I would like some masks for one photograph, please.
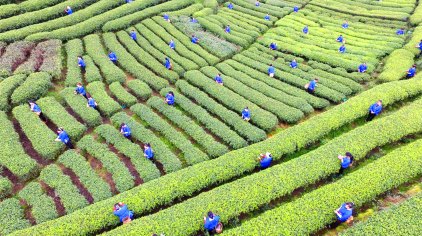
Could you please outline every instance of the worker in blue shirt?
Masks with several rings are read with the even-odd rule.
[[[93,99],[90,95],[87,102],[87,107],[90,107],[96,109],[94,110],[98,110],[97,108],[98,104],[95,102],[94,97]]]
[[[246,121],[249,121],[251,118],[251,114],[248,108],[249,107],[245,107],[242,111],[242,119]]]
[[[39,116],[39,117],[43,122],[47,122],[47,120],[45,116],[43,114],[40,107],[37,105],[35,101],[31,100],[29,102],[30,110]]]
[[[190,22],[193,23],[198,23],[197,19],[193,18],[195,17],[190,16]]]
[[[228,24],[225,28],[225,32],[227,33],[231,33],[231,30],[229,25]]]
[[[230,1],[227,7],[229,7],[227,8],[231,10],[235,7],[234,6]]]
[[[265,20],[269,21],[270,19],[269,13],[268,15],[267,13],[265,17],[264,15],[264,20]]]
[[[204,216],[204,227],[208,232],[210,236],[211,236],[217,233],[221,233],[222,229],[222,225],[220,223],[220,216],[214,214],[213,212],[209,211],[207,215],[208,216]]]
[[[346,49],[345,45],[343,43],[338,50],[340,53],[345,53]]]
[[[74,94],[81,95],[85,97],[87,99],[88,99],[85,89],[82,85],[82,83],[78,82],[77,85],[76,90],[75,88]]]
[[[370,106],[368,114],[366,121],[372,121],[373,119],[374,118],[381,113],[383,108],[382,104],[382,100],[378,100],[378,101]]]
[[[334,212],[336,215],[337,219],[339,222],[340,223],[347,222],[345,223],[350,224],[353,220],[353,211],[354,203],[350,202],[349,202],[342,204],[341,207],[334,211]]]
[[[163,18],[165,21],[170,22],[170,18],[168,14],[166,12],[163,16]]]
[[[307,87],[307,92],[311,94],[313,94],[317,86],[318,80],[318,78],[315,79],[310,81]]]
[[[62,127],[59,127],[57,131],[58,135],[55,141],[60,142],[61,142],[66,145],[69,149],[74,149],[74,147],[71,142],[70,139],[70,138],[66,132]]]
[[[77,57],[78,65],[81,69],[82,73],[85,73],[86,69],[86,65],[82,57],[83,56],[79,56]]]
[[[124,137],[130,140],[131,140],[132,136],[131,135],[131,130],[129,126],[127,124],[123,123],[122,123],[120,127],[120,133],[123,134]]]
[[[118,60],[117,56],[114,52],[110,51],[108,55],[110,61],[114,63],[115,64],[117,64],[117,60]]]
[[[191,42],[195,44],[198,44],[199,43],[199,39],[194,35],[192,35]]]
[[[166,56],[164,64],[166,68],[166,69],[171,70],[172,70],[172,65],[169,58],[167,57]]]
[[[274,77],[275,73],[275,67],[271,64],[270,63],[268,70],[268,74],[270,77]]]
[[[343,43],[343,37],[341,34],[337,39],[336,41],[342,43]]]
[[[307,25],[302,29],[304,30],[302,30],[304,34],[308,34],[309,33],[309,29]]]
[[[367,71],[367,67],[366,63],[363,63],[359,65],[358,70],[359,73],[365,73]]]
[[[407,72],[406,78],[413,78],[415,76],[416,70],[416,64],[414,64]]]
[[[401,28],[397,30],[396,33],[398,35],[404,35],[405,33],[404,28]]]
[[[169,45],[170,49],[174,49],[173,50],[175,49],[175,44],[173,40],[170,40]]]
[[[150,144],[149,143],[145,143],[144,146],[144,157],[153,162],[155,162],[154,157],[154,153],[152,149]]]
[[[215,78],[215,82],[220,85],[223,85],[223,80],[221,76],[221,74],[217,74],[217,76]]]
[[[347,29],[349,26],[348,21],[345,21],[342,25],[343,30],[344,29]]]
[[[113,214],[118,217],[121,223],[126,224],[131,222],[133,218],[133,212],[128,209],[127,205],[120,202],[121,203],[116,203],[113,208]]]
[[[135,41],[137,40],[137,35],[135,30],[133,28],[130,33],[130,37]]]
[[[293,59],[290,64],[290,67],[294,69],[298,67],[298,65],[295,59]]]
[[[418,59],[422,54],[422,39],[415,47],[419,49],[419,54],[417,56]]]
[[[277,50],[278,48],[276,43],[274,42],[272,42],[269,47],[271,50]]]
[[[65,12],[67,15],[71,15],[73,12],[73,11],[70,6],[67,6],[65,10]]]
[[[166,94],[165,101],[168,105],[174,105],[175,101],[175,97],[173,92],[171,91],[170,91]]]
[[[293,10],[295,11],[293,12],[298,12],[299,11],[299,7],[298,6],[294,6]]]
[[[260,154],[259,160],[261,169],[265,169],[269,167],[273,159],[272,155],[270,155],[272,154],[268,152],[264,155],[265,154]]]
[[[126,0],[126,3],[131,3],[133,1],[131,0]]]
[[[260,4],[259,0],[258,0],[255,2],[255,6],[259,7],[260,5]]]
[[[338,154],[338,159],[339,159],[341,163],[340,162],[341,168],[340,166],[339,174],[343,174],[344,170],[350,167],[353,163],[354,158],[352,154],[350,152],[346,152],[345,156],[339,155]]]

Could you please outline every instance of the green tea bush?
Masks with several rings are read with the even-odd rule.
[[[52,84],[51,82],[52,76],[45,72],[36,72],[38,73],[33,73],[29,75],[25,81],[17,88],[16,88],[11,96],[11,102],[13,105],[17,105],[25,103],[29,100],[35,100],[43,96],[47,93]]]
[[[92,108],[88,107],[87,106],[87,100],[83,97],[79,95],[75,95],[74,93],[74,89],[72,88],[64,88],[60,93],[60,94],[64,99],[65,101],[78,116],[80,116],[87,126],[92,127],[96,126],[100,124],[101,124],[101,116],[99,112]]]
[[[0,199],[2,199],[11,193],[12,187],[12,182],[8,179],[6,177],[2,177],[1,175],[0,180]]]
[[[115,113],[122,109],[120,105],[108,95],[105,89],[105,85],[101,82],[97,81],[97,82],[90,83],[86,88],[88,93],[92,96],[97,103],[98,104],[98,108],[102,114],[108,117],[110,117]]]
[[[14,198],[10,198],[0,202],[0,221],[3,222],[7,222],[7,224],[2,224],[0,227],[0,232],[3,236],[4,235],[11,233],[16,230],[27,228],[31,226],[31,224],[25,219],[24,214],[24,210],[20,204],[18,199]]]
[[[151,96],[152,92],[151,88],[145,83],[139,80],[132,80],[127,82],[127,87],[140,99],[145,101],[146,100]]]
[[[67,71],[66,78],[65,83],[64,81],[65,86],[69,86],[74,87],[78,82],[82,82],[82,78],[83,79],[80,67],[78,65],[77,57],[83,55],[84,51],[83,47],[82,40],[78,39],[74,39],[69,41],[65,44],[65,49],[67,56]]]
[[[131,94],[125,90],[125,88],[118,82],[113,82],[113,83],[109,85],[110,92],[113,94],[122,106],[127,107],[134,105],[137,101],[136,97]]]
[[[378,78],[382,81],[384,82],[388,82],[398,80],[402,78],[407,74],[407,70],[412,67],[414,63],[413,58],[414,58],[414,54],[410,52],[405,49],[398,49],[391,53],[390,55],[387,59],[384,66],[382,73],[380,74]]]
[[[7,3],[11,2],[10,3],[10,4],[1,5],[0,8],[0,14],[1,18],[4,18],[28,12],[37,10],[54,5],[61,2],[60,0],[33,0],[31,1],[25,1],[21,2],[18,4],[13,3],[13,1],[3,1]]]
[[[17,88],[23,83],[26,78],[26,75],[15,75],[5,79],[0,82],[0,110],[7,111],[11,109],[11,107],[10,98],[13,93],[13,91]]]
[[[92,59],[89,55],[84,55],[83,58],[86,64],[85,82],[90,83],[96,81],[102,81],[103,79],[101,75],[100,71]]]

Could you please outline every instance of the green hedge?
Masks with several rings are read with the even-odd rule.
[[[112,178],[117,190],[120,192],[123,192],[130,189],[134,187],[134,183],[133,178],[129,171],[123,162],[119,158],[116,154],[109,150],[108,145],[96,142],[92,136],[86,134],[77,144],[78,148],[84,151],[101,162],[103,168],[111,174]]]
[[[0,153],[0,164],[8,169],[16,176],[21,180],[26,180],[35,176],[38,170],[37,162],[27,155],[23,148],[18,135],[15,130],[12,124],[8,119],[6,113],[0,111],[0,144],[1,148]],[[1,187],[0,199],[9,191],[4,191]]]
[[[40,154],[43,158],[53,160],[59,155],[61,151],[64,147],[63,143],[55,141],[57,135],[44,124],[37,115],[33,113],[30,109],[28,105],[20,105],[22,106],[15,107],[12,112],[14,116],[19,123],[23,131],[30,141],[35,150]]]
[[[93,33],[97,31],[101,31],[101,27],[105,24],[113,19],[118,19],[124,16],[134,12],[141,11],[141,10],[152,6],[166,0],[144,0],[142,1],[134,1],[130,4],[123,4],[120,6],[105,12],[101,14],[90,17],[87,17],[87,19],[79,23],[71,25],[67,27],[62,27],[56,30],[49,32],[43,32],[31,35],[25,39],[30,40],[39,40],[49,38],[57,38],[63,40],[67,40],[84,36]],[[77,12],[73,13],[76,14]]]
[[[154,6],[149,7],[143,10],[135,12],[131,14],[113,20],[109,20],[102,28],[103,31],[111,31],[118,30],[126,28],[154,15],[164,12],[181,9],[194,3],[194,0],[179,0],[175,1],[166,1],[165,3]],[[164,1],[156,1],[154,2],[160,3]]]
[[[78,116],[80,116],[85,123],[88,127],[93,127],[99,125],[102,121],[101,116],[98,111],[89,107],[87,107],[87,100],[83,97],[79,95],[75,95],[74,93],[74,89],[72,88],[64,88],[60,93],[60,94],[64,99],[65,101]]]
[[[87,36],[83,38],[85,46],[86,51],[91,58],[92,58],[96,65],[98,65],[101,71],[104,76],[107,83],[109,84],[116,81],[123,82],[126,80],[126,76],[124,72],[110,61],[108,57],[108,52],[106,53],[101,43],[101,40],[99,36],[95,34]],[[120,63],[122,59],[124,59],[122,55],[115,51]]]
[[[414,62],[414,54],[410,52],[405,49],[398,49],[394,51],[390,54],[390,55],[386,60],[382,73],[378,76],[379,79],[384,82],[388,82],[397,80],[401,79],[407,75],[407,70],[413,66]]]
[[[235,12],[231,11],[228,9],[224,9],[219,11],[219,16],[224,17],[224,19],[230,20],[231,21],[242,22],[242,25],[248,24],[246,25],[252,26],[260,32],[262,32],[262,33],[267,30],[269,26],[272,26],[272,23],[264,19],[253,18],[253,19],[254,20],[248,19],[252,17],[249,15],[243,14],[239,12]]]
[[[138,24],[135,26],[140,35],[139,36],[144,38],[148,40],[150,44],[160,51],[165,55],[161,60],[164,64],[164,61],[165,57],[167,57],[176,62],[186,70],[192,70],[199,69],[200,66],[193,61],[189,59],[184,57],[177,52],[179,46],[181,47],[180,43],[175,42],[175,50],[169,48],[169,41],[165,41],[158,36],[156,34],[143,24]],[[162,69],[165,69],[164,65],[163,65]]]
[[[261,128],[267,131],[273,130],[278,123],[277,117],[271,113],[261,108],[257,105],[253,103],[249,100],[242,97],[236,93],[223,86],[218,86],[215,82],[210,80],[203,74],[199,71],[189,71],[184,74],[185,79],[194,85],[205,91],[212,96],[217,100],[222,103],[229,108],[233,110],[238,111],[239,119],[241,119],[241,112],[246,106],[250,108],[251,114],[251,122],[255,124]]]
[[[0,40],[9,41],[14,41],[21,40],[25,38],[28,40],[39,40],[47,38],[59,38],[65,40],[80,37],[92,32],[88,30],[94,28],[100,28],[99,20],[96,22],[90,18],[100,19],[100,15],[121,5],[126,5],[124,0],[103,0],[101,1],[97,1],[90,5],[76,11],[72,15],[68,15],[54,19],[50,19],[47,21],[41,23],[33,24],[18,29],[10,30],[6,32],[0,33]],[[74,29],[77,28],[72,25],[86,26],[77,30]],[[97,24],[91,24],[88,29],[86,27],[88,25],[85,21],[93,23],[94,22]],[[58,12],[62,13],[66,5]],[[73,9],[73,3],[71,6]],[[75,35],[75,37],[71,36]]]
[[[72,6],[72,10],[76,11],[82,8],[95,2],[95,0],[68,0],[56,5],[32,12],[28,12],[23,14],[17,15],[4,19],[0,20],[0,32],[3,32],[7,30],[14,29],[41,22],[60,17],[66,15],[63,10],[68,6]]]
[[[122,67],[136,78],[146,83],[154,89],[159,90],[167,86],[169,82],[164,79],[157,76],[145,67],[143,65],[139,64],[137,60],[131,55],[126,50],[118,41],[115,34],[111,33],[104,33],[103,36],[104,42],[107,48],[111,50],[116,52],[116,54],[120,56],[119,63]]]
[[[88,84],[89,83],[96,81],[101,81],[103,80],[99,69],[98,68],[95,64],[91,57],[88,55],[84,55],[83,58],[86,65],[85,80]],[[80,70],[79,66],[78,67]]]
[[[175,71],[164,69],[163,64],[161,61],[156,60],[153,56],[149,54],[149,52],[143,49],[131,38],[127,32],[123,31],[119,31],[116,35],[123,46],[125,46],[129,53],[134,57],[144,66],[158,75],[169,81],[173,83],[179,79],[179,75]],[[130,28],[131,31],[134,28]]]
[[[398,149],[331,184],[326,185],[306,194],[294,201],[280,206],[264,213],[255,218],[243,223],[240,227],[225,232],[226,235],[241,235],[245,233],[258,234],[275,234],[286,235],[295,234],[306,235],[318,231],[335,220],[335,215],[333,211],[344,202],[349,201],[354,202],[357,208],[365,203],[374,199],[379,195],[408,181],[422,173],[422,139],[415,142]]]
[[[143,181],[147,182],[160,177],[160,172],[152,162],[143,157],[143,152],[137,144],[133,143],[127,139],[116,129],[110,125],[100,125],[94,130],[98,135],[105,139],[107,143],[111,144],[121,153],[130,159]]]
[[[16,89],[14,91],[11,97],[11,104],[16,105],[27,103],[27,101],[32,99],[35,100],[43,96],[47,93],[52,84],[51,82],[52,76],[45,72],[36,72],[38,73],[33,73],[29,75],[25,81]]]
[[[26,79],[26,75],[15,75],[5,79],[0,82],[0,110],[7,111],[11,109],[10,98],[14,90],[20,86],[24,81]]]
[[[181,111],[174,107],[167,105],[163,100],[155,96],[150,98],[147,102],[148,105],[156,110],[162,114],[171,122],[176,126],[184,131],[203,148],[208,155],[213,158],[220,156],[229,151],[225,145],[220,143],[216,140],[202,128],[202,127],[189,117],[187,116]]]
[[[112,196],[112,194],[110,190],[110,186],[100,177],[90,165],[90,163],[82,156],[77,153],[73,150],[69,150],[64,153],[58,158],[58,162],[62,164],[73,171],[79,179],[81,183],[82,183],[92,196],[95,202],[97,202],[108,198]]]
[[[21,2],[18,4],[12,3],[15,1],[7,1],[5,2],[10,2],[12,4],[2,5],[0,7],[0,14],[1,18],[4,18],[28,12],[37,10],[54,5],[61,2],[60,0],[28,0],[30,1],[25,1]]]
[[[227,75],[222,75],[223,77],[224,86],[243,97],[249,100],[260,107],[268,111],[277,116],[279,120],[289,123],[295,123],[304,117],[304,113],[300,110],[270,97],[246,85]],[[208,76],[207,80],[208,79],[214,80],[214,78],[220,71],[213,67],[205,67],[201,68],[201,72]]]
[[[378,120],[353,130],[333,140],[313,151],[290,161],[219,187],[199,195],[184,202],[173,206],[156,214],[135,220],[129,227],[120,227],[110,232],[110,234],[125,234],[130,231],[139,235],[147,235],[147,232],[163,232],[174,235],[190,235],[202,229],[203,225],[202,217],[208,209],[218,212],[222,217],[223,223],[256,209],[274,200],[286,196],[296,189],[309,185],[338,172],[340,165],[337,155],[348,151],[353,152],[356,162],[363,158],[373,149],[411,134],[422,132],[422,119],[415,121],[422,113],[422,99],[383,119]],[[172,216],[177,212],[184,212],[176,220]],[[397,126],[404,128],[397,131]],[[379,132],[374,136],[374,132]]]
[[[153,112],[150,108],[142,104],[137,104],[129,108],[151,127],[160,133],[171,143],[183,153],[183,157],[188,165],[191,165],[208,160],[208,156],[203,152],[192,144],[189,139],[178,131],[171,125],[164,120],[157,114]]]
[[[146,128],[141,124],[137,122],[132,118],[123,112],[120,112],[111,117],[113,124],[118,126],[123,123],[126,123],[131,129],[132,133],[132,137],[144,143],[150,143],[154,152],[154,158],[160,162],[163,166],[166,173],[174,172],[182,168],[182,163],[174,153],[167,147],[165,143],[150,130]],[[143,154],[140,158],[144,158]]]
[[[223,27],[210,21],[206,18],[202,17],[198,17],[197,19],[201,26],[207,30],[228,41],[237,45],[238,45],[243,48],[246,48],[251,42],[230,33],[225,32]]]
[[[218,117],[225,123],[230,126],[233,130],[246,139],[249,143],[253,143],[261,141],[266,139],[266,132],[254,126],[248,122],[244,122],[243,120],[239,118],[239,113],[236,113],[228,109],[210,97],[205,93],[199,89],[191,85],[183,80],[181,80],[176,83],[176,87],[187,97],[193,99],[197,103],[203,107],[209,112]],[[175,102],[178,103],[177,99]]]
[[[422,80],[415,80],[398,81],[380,85],[352,98],[346,102],[331,109],[300,124],[283,131],[261,143],[252,145],[226,154],[219,158],[198,164],[171,174],[167,175],[109,199],[83,209],[77,214],[68,215],[56,220],[33,227],[29,230],[18,231],[15,235],[44,234],[62,235],[69,232],[78,232],[78,234],[85,234],[94,233],[106,227],[116,226],[120,223],[112,214],[110,207],[113,203],[122,201],[129,205],[138,215],[145,214],[158,206],[170,204],[176,199],[188,196],[210,186],[226,181],[255,169],[257,154],[267,151],[271,152],[276,160],[280,159],[283,155],[290,154],[320,139],[327,134],[365,115],[369,105],[378,99],[382,99],[385,106],[417,95],[422,92]],[[158,193],[159,197],[153,193]]]
[[[151,88],[145,83],[139,80],[132,80],[127,82],[127,87],[140,99],[145,101],[146,100],[151,96],[152,92]]]
[[[4,198],[11,193],[12,187],[12,182],[8,179],[6,177],[0,176],[0,200]]]
[[[87,206],[88,202],[86,198],[81,195],[77,187],[72,183],[71,178],[67,175],[63,174],[61,169],[55,164],[51,164],[43,169],[39,177],[40,180],[45,182],[48,185],[53,188],[57,195],[59,196],[62,203],[65,208],[67,214],[69,214]]]
[[[108,117],[110,117],[115,113],[121,110],[122,109],[120,105],[108,95],[105,89],[105,85],[101,82],[97,81],[97,82],[90,83],[86,88],[89,93],[94,99],[97,103],[98,104],[98,108],[102,114]]]
[[[0,202],[0,221],[3,222],[7,222],[7,224],[1,224],[0,227],[0,233],[3,235],[9,234],[14,231],[30,227],[32,225],[25,219],[24,214],[24,210],[20,204],[18,199],[14,198],[10,198]]]
[[[67,70],[66,79],[64,83],[66,87],[67,86],[74,87],[78,82],[82,82],[82,78],[83,79],[80,67],[78,65],[77,57],[83,55],[84,51],[83,47],[82,40],[78,39],[74,39],[69,41],[65,44],[65,49],[67,56]]]
[[[134,105],[136,102],[137,104],[137,98],[131,94],[127,91],[125,89],[119,82],[114,82],[108,86],[112,95],[114,95],[119,102],[123,107],[128,107]]]
[[[174,93],[178,100],[175,100],[176,104],[191,116],[197,120],[207,129],[215,135],[222,139],[224,142],[234,149],[238,149],[247,146],[248,144],[247,142],[228,126],[216,118],[209,114],[207,110],[196,104],[186,97],[179,93],[175,92]],[[161,96],[165,96],[168,92],[173,90],[170,88],[166,88],[160,91]]]
[[[26,201],[31,208],[31,213],[35,220],[37,224],[39,224],[57,218],[58,214],[56,210],[55,204],[52,198],[45,193],[38,182],[31,182],[23,188],[18,194],[18,196]]]
[[[84,125],[78,122],[72,115],[68,114],[66,110],[60,103],[56,101],[54,97],[46,97],[37,101],[37,105],[38,104],[42,110],[44,115],[52,122],[58,127],[63,127],[69,135],[72,141],[75,141],[81,138],[84,133],[87,129]]]
[[[188,16],[194,14],[194,13],[199,11],[203,9],[205,7],[200,3],[196,3],[182,9],[169,12],[168,14],[170,17],[175,16]]]
[[[422,226],[420,223],[422,207],[422,194],[419,194],[397,205],[394,205],[389,209],[381,211],[370,217],[367,221],[356,224],[352,227],[341,233],[342,236],[353,235],[353,236],[368,235],[416,235],[422,231]]]
[[[409,19],[411,24],[414,25],[420,25],[418,24],[422,23],[422,4],[418,4],[418,5],[415,9],[413,13],[410,17]]]
[[[291,96],[297,97],[303,99],[313,107],[319,109],[325,108],[331,104],[327,100],[312,95],[306,92],[304,89],[295,87],[287,83],[275,79],[269,80],[266,72],[261,72],[251,67],[250,67],[231,59],[230,59],[223,62],[228,64],[235,69],[255,79],[265,83],[274,88]]]

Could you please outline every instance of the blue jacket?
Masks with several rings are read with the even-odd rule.
[[[396,34],[399,35],[404,35],[405,31],[404,33],[404,30],[400,29],[396,31]]]
[[[154,156],[154,151],[153,153],[152,148],[148,147],[150,148],[146,148],[144,151],[144,153],[148,159],[152,159]]]
[[[169,44],[169,46],[171,49],[175,49],[175,44],[172,40]]]
[[[272,157],[267,157],[263,158],[260,162],[260,167],[263,169],[268,168],[270,165],[273,159]]]
[[[256,2],[255,5],[256,6],[258,6],[256,7],[260,6],[260,2]]]
[[[86,65],[83,59],[82,58],[78,58],[78,65],[81,67],[86,67]]]
[[[130,32],[130,35],[132,39],[136,41],[137,40],[137,36],[136,32]]]
[[[337,219],[342,222],[344,222],[351,217],[353,213],[352,209],[348,210],[347,208],[346,210],[346,204],[343,204],[339,210],[339,212],[341,216],[338,216],[337,214]]]
[[[418,45],[420,50],[422,51],[422,43],[421,41]]]
[[[223,81],[222,77],[218,76],[216,76],[215,79],[216,82],[219,83],[223,83]]]
[[[131,135],[131,129],[126,125],[125,125],[121,128],[121,132],[123,132],[123,134],[126,138],[127,137]]]
[[[215,229],[217,226],[219,222],[220,218],[220,216],[213,216],[215,217],[211,220],[208,216],[205,221],[204,227],[206,230],[210,230],[210,231]]]
[[[303,33],[307,34],[309,31],[308,27],[306,25],[303,29]]]
[[[229,3],[228,5],[228,9],[233,9],[234,7],[232,3]]]
[[[414,76],[416,72],[416,68],[412,67],[408,70],[408,74],[407,72],[408,76],[414,77],[412,76]]]
[[[166,96],[167,104],[169,105],[173,105],[175,101],[174,96],[170,95],[172,94],[167,94]]]
[[[313,81],[310,81],[308,89],[311,90],[315,90],[316,86],[317,85],[315,80],[311,80]]]
[[[266,20],[270,20],[270,16],[268,15],[267,15],[263,18]]]
[[[73,12],[74,11],[70,8],[65,10],[68,15],[71,15]]]
[[[293,12],[298,12],[299,11],[299,7],[297,6],[295,6],[293,10],[295,11]]]
[[[251,116],[249,108],[248,110],[244,109],[242,112],[242,117],[243,119],[248,118],[252,117]]]
[[[296,61],[292,61],[290,64],[290,67],[293,68],[297,68],[297,62]]]
[[[164,14],[163,16],[164,20],[168,21],[169,19],[169,15],[168,14]]]
[[[351,159],[350,158],[346,156],[346,157],[343,158],[341,162],[341,167],[344,168],[348,168],[351,163]]]
[[[341,53],[345,53],[346,49],[346,48],[343,44],[341,47],[340,45],[339,52]]]
[[[271,65],[268,69],[268,74],[274,74],[275,72],[275,68],[272,66]]]
[[[171,64],[169,59],[166,59],[164,64],[167,69],[170,69],[171,68]]]
[[[346,29],[350,26],[346,23],[343,23],[342,26],[343,29]]]
[[[271,43],[270,45],[270,49],[275,50],[277,50],[277,45],[275,43]]]
[[[65,144],[67,144],[70,140],[69,136],[68,135],[65,131],[62,131],[58,136],[58,140],[59,138],[61,142]]]
[[[382,105],[377,105],[379,104],[375,103],[371,105],[369,109],[370,112],[375,114],[376,115],[380,114],[382,110]]]
[[[115,53],[114,52],[110,52],[112,53],[109,53],[109,59],[112,61],[117,61],[118,59]]]
[[[133,212],[128,209],[127,205],[123,205],[120,209],[116,210],[113,211],[115,212],[113,212],[115,216],[119,217],[120,222],[122,222],[128,217],[132,219],[133,217]]]
[[[360,73],[364,73],[367,69],[367,66],[363,64],[361,64],[358,69]]]
[[[93,108],[95,108],[96,107],[95,102],[96,101],[92,98],[89,98],[88,101],[88,105]]]
[[[225,32],[230,33],[231,31],[230,27],[228,26],[226,26],[225,31]]]
[[[343,37],[341,36],[339,36],[336,41],[339,42],[343,42]]]
[[[195,44],[197,44],[199,40],[197,37],[192,37],[191,42]]]
[[[36,104],[35,103],[33,107],[31,107],[31,111],[36,112],[36,113],[41,112],[41,111],[40,107]]]
[[[86,95],[86,92],[83,86],[79,87],[75,87],[77,88],[75,90],[77,94]]]

